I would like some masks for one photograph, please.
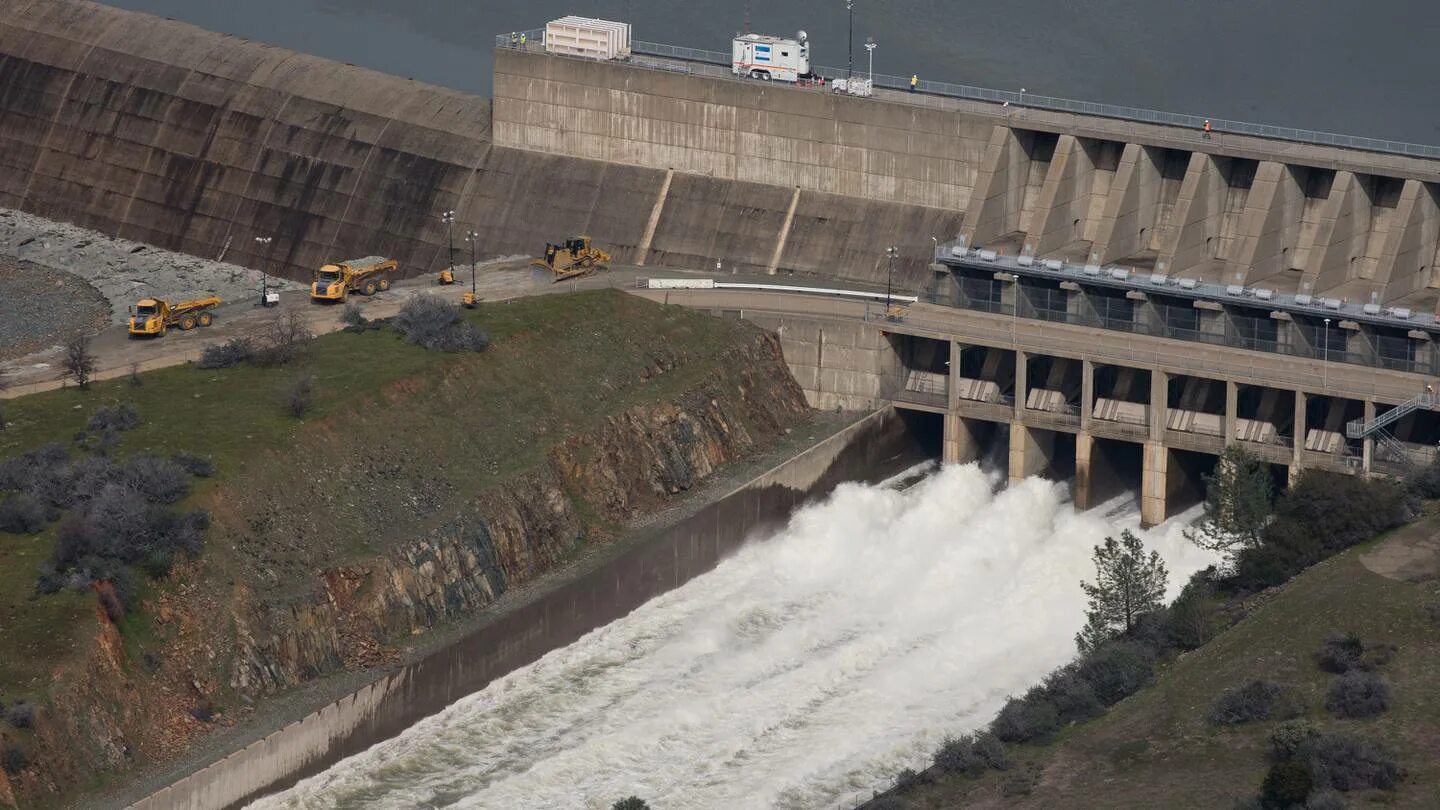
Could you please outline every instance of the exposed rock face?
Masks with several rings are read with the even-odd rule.
[[[244,581],[221,587],[201,576],[203,561],[176,568],[179,583],[147,607],[167,639],[156,663],[128,661],[120,635],[101,612],[87,671],[67,673],[60,693],[72,708],[63,719],[46,718],[36,762],[15,785],[21,802],[65,789],[88,773],[125,768],[133,758],[155,759],[173,755],[208,728],[206,711],[247,703],[337,670],[381,665],[398,656],[397,646],[443,621],[480,611],[508,590],[549,571],[583,546],[606,542],[625,522],[655,511],[726,464],[753,454],[778,436],[806,410],[803,395],[787,371],[775,336],[759,331],[724,357],[723,371],[670,396],[639,402],[603,419],[598,429],[553,440],[540,465],[476,492],[431,530],[368,559],[318,567],[310,573],[311,589],[300,598],[281,604]],[[644,371],[649,380],[673,371],[683,360],[667,359]],[[243,515],[234,521],[254,525]]]

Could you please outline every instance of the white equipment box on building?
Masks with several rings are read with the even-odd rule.
[[[795,82],[801,78],[810,76],[808,35],[802,30],[795,40],[757,34],[747,34],[734,38],[732,45],[732,72],[736,75],[760,79]]]
[[[544,47],[546,52],[603,60],[629,57],[631,53],[630,24],[575,16],[568,16],[548,22],[545,31]]]

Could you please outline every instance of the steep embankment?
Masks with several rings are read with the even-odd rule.
[[[118,382],[21,398],[7,406],[12,427],[0,435],[0,454],[6,457],[47,440],[66,441],[98,403],[135,401],[143,424],[126,435],[120,453],[198,450],[213,457],[221,473],[191,497],[213,517],[204,553],[146,590],[142,608],[114,625],[87,594],[63,593],[31,599],[29,584],[55,538],[0,535],[0,593],[8,626],[0,653],[0,694],[41,704],[33,731],[7,730],[5,745],[25,748],[30,763],[0,783],[27,805],[51,802],[103,775],[172,756],[214,725],[241,718],[258,699],[332,672],[392,661],[410,636],[480,609],[585,549],[607,542],[627,522],[656,510],[727,463],[762,450],[807,410],[773,337],[745,324],[657,306],[615,293],[540,298],[482,308],[476,317],[496,338],[484,355],[438,355],[401,343],[390,333],[338,334],[319,339],[303,368],[168,369],[144,375],[142,386]],[[278,396],[299,374],[313,377],[318,398],[302,423],[285,414]]]
[[[815,193],[798,194],[793,187],[677,173],[668,184],[663,170],[492,146],[490,100],[80,0],[8,0],[0,20],[0,205],[161,247],[305,279],[323,261],[365,254],[394,255],[408,274],[432,269],[445,260],[446,233],[438,212],[454,208],[459,223],[478,232],[484,255],[535,254],[546,242],[573,233],[589,233],[622,260],[692,268],[768,269],[780,243],[782,271],[883,280],[879,260],[888,245],[902,246],[895,279],[917,284],[927,279],[932,235],[948,236],[959,229],[960,211]],[[586,122],[562,118],[554,135]],[[258,252],[255,236],[274,237],[265,254]],[[657,200],[664,203],[651,231]]]

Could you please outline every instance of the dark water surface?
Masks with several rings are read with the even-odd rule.
[[[876,73],[918,74],[924,78],[1224,118],[1440,145],[1440,107],[1434,103],[1440,58],[1433,34],[1440,29],[1440,4],[1425,0],[888,0],[855,0],[855,66],[865,68],[864,38],[876,37]],[[632,21],[635,38],[724,51],[730,35],[744,25],[744,0],[234,0],[108,0],[114,5],[177,18],[203,27],[488,96],[494,34],[542,26],[546,20],[570,13]],[[811,34],[817,64],[845,66],[845,0],[752,0],[752,30],[785,35],[803,27]]]

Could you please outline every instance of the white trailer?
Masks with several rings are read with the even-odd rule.
[[[544,40],[545,52],[602,60],[619,59],[629,57],[631,53],[630,24],[619,22],[575,16],[567,16],[547,23]]]
[[[808,38],[805,32],[801,30],[795,40],[757,34],[747,34],[735,37],[732,43],[732,72],[736,75],[759,79],[792,82],[811,77]]]

